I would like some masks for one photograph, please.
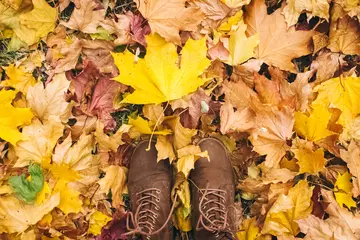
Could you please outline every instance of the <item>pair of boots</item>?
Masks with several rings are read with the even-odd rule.
[[[128,186],[131,205],[131,212],[128,216],[127,223],[127,228],[131,231],[127,234],[138,234],[142,236],[146,239],[160,239],[162,240],[173,239],[173,228],[170,219],[175,206],[171,202],[172,178],[172,173],[171,166],[168,161],[161,161],[157,164],[157,152],[153,142],[150,151],[146,151],[149,142],[141,142],[135,149],[130,161],[128,181]],[[209,151],[210,163],[207,158],[199,158],[195,164],[195,169],[191,172],[189,177],[191,186],[192,204],[192,220],[195,239],[199,240],[218,239],[235,239],[231,233],[229,219],[229,210],[234,204],[235,185],[232,166],[226,149],[220,141],[214,138],[207,138],[200,141],[199,145],[202,151]]]

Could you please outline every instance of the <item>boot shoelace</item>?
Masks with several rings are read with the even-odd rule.
[[[200,200],[199,207],[200,216],[196,226],[197,231],[205,228],[207,231],[214,232],[216,238],[221,239],[231,233],[228,221],[228,210],[225,205],[226,203],[226,194],[227,194],[225,190],[217,189],[209,189],[207,184],[206,189],[199,189],[203,194]]]
[[[150,188],[139,192],[135,194],[141,197],[137,201],[138,206],[136,210],[135,215],[131,212],[128,213],[126,222],[126,226],[129,231],[124,235],[129,235],[137,233],[144,236],[148,239],[153,235],[155,235],[162,231],[166,226],[170,219],[172,214],[175,207],[175,203],[172,207],[168,217],[162,226],[158,229],[154,231],[155,226],[158,215],[158,211],[160,208],[158,204],[160,201],[160,196],[161,190],[157,188]],[[135,228],[130,228],[130,220],[134,227]],[[176,203],[177,194],[173,202]]]

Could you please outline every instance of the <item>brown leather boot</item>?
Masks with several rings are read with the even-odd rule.
[[[161,161],[157,164],[157,152],[154,144],[152,141],[150,150],[146,152],[149,142],[145,141],[138,144],[131,158],[128,177],[128,187],[130,199],[131,209],[127,219],[127,227],[130,231],[125,235],[138,234],[142,236],[146,239],[162,240],[173,239],[173,228],[170,220],[173,209],[171,205],[171,200],[172,174],[171,167],[168,161]],[[134,229],[130,229],[129,223],[132,223]]]
[[[214,138],[207,138],[200,141],[199,145],[202,151],[208,150],[210,162],[205,158],[201,158],[196,161],[194,170],[190,174],[190,178],[193,183],[191,187],[192,199],[192,219],[194,234],[196,240],[229,239],[236,239],[231,232],[231,224],[229,220],[229,213],[233,210],[235,190],[235,183],[232,165],[226,148],[220,141]]]

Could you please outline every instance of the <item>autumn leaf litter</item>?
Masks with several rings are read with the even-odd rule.
[[[173,219],[178,239],[189,239],[191,206],[188,176],[197,159],[210,156],[195,144],[202,138],[214,137],[222,141],[230,153],[237,179],[236,206],[237,238],[247,240],[276,238],[280,239],[360,239],[360,215],[358,205],[360,193],[360,85],[358,63],[360,59],[360,2],[337,0],[304,1],[286,0],[171,0],[105,1],[83,0],[69,1],[21,0],[0,2],[0,161],[0,235],[6,239],[118,239],[126,232],[125,215],[128,210],[127,179],[129,156],[138,141],[151,138],[156,139],[157,161],[169,161],[175,168],[173,193],[180,195]]]

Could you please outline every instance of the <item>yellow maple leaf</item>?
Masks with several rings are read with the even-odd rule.
[[[194,167],[195,162],[200,158],[202,157],[206,158],[210,161],[207,151],[202,152],[199,146],[191,145],[189,145],[177,150],[178,160],[176,164],[176,165],[178,172],[182,172],[187,178],[190,172]]]
[[[360,113],[360,96],[358,93],[360,90],[360,78],[356,77],[349,77],[343,78],[337,77],[339,78],[333,78],[329,80],[324,82],[313,90],[318,93],[318,97],[312,104],[321,104],[327,107],[331,106],[331,107],[340,109],[342,112],[339,118],[338,123],[342,125],[347,129],[350,128],[351,123],[354,118]]]
[[[19,140],[23,139],[23,135],[19,132],[18,127],[26,124],[30,124],[33,116],[29,108],[16,108],[11,104],[16,95],[16,91],[10,91],[0,90],[0,126],[1,124],[0,131],[0,138],[11,143],[12,145],[16,145]]]
[[[327,129],[328,122],[330,121],[332,114],[329,112],[327,107],[321,104],[312,104],[313,110],[309,116],[301,112],[295,112],[295,120],[294,129],[301,137],[305,138],[310,141],[317,141],[324,138],[337,133],[335,133]]]
[[[138,132],[144,134],[151,134],[166,135],[170,134],[173,132],[169,129],[167,129],[156,131],[154,131],[150,128],[149,123],[148,121],[139,116],[138,115],[136,119],[130,118],[129,119],[128,123]]]
[[[81,188],[84,184],[89,185],[94,183],[98,180],[99,172],[99,166],[100,164],[98,156],[91,154],[94,146],[94,139],[92,135],[83,134],[75,144],[72,143],[71,134],[61,143],[56,146],[52,159],[52,164],[45,165],[44,167],[49,169],[53,176],[57,181],[55,186],[53,192],[60,192],[60,202],[58,208],[62,210],[66,214],[79,212],[82,208],[82,202],[79,198]]]
[[[315,151],[313,151],[313,144],[304,140],[299,139],[295,139],[295,141],[293,141],[292,151],[295,155],[295,158],[298,160],[297,163],[299,166],[299,173],[303,173],[318,174],[318,172],[324,169],[325,165],[324,150],[320,148]]]
[[[53,150],[58,140],[63,134],[64,126],[56,116],[50,116],[49,121],[43,124],[36,118],[32,121],[31,125],[25,126],[22,133],[25,139],[18,142],[17,146],[15,146],[15,152],[18,157],[14,167],[22,167],[28,165],[32,161],[41,164],[50,163]]]
[[[238,28],[235,32],[231,33],[230,32],[229,45],[229,59],[225,62],[231,65],[237,65],[242,63],[255,56],[254,50],[259,43],[260,41],[259,37],[259,33],[257,33],[249,37],[247,37],[245,33],[247,28],[247,26],[243,21],[239,21]]]
[[[55,194],[56,193],[60,193],[60,201],[57,207],[62,210],[65,214],[73,213],[77,213],[81,211],[82,207],[82,202],[79,198],[80,193],[78,191],[74,190],[68,186],[68,181],[65,180],[60,178],[57,182],[53,190]]]
[[[94,235],[95,236],[100,234],[101,232],[102,227],[106,225],[112,218],[106,215],[99,211],[95,211],[95,212],[91,214],[89,222],[89,226],[88,233],[90,233]]]
[[[39,204],[40,204],[45,201],[45,200],[48,196],[49,195],[51,194],[51,190],[49,186],[48,182],[44,182],[44,185],[42,190],[37,194],[36,199],[36,203]]]
[[[241,223],[240,229],[236,234],[238,239],[241,240],[256,240],[258,235],[260,231],[258,226],[257,225],[255,216],[254,218],[246,219]]]
[[[25,26],[36,30],[35,36],[38,40],[43,37],[47,36],[48,33],[54,31],[56,20],[57,22],[58,13],[56,8],[52,8],[45,0],[32,0],[34,7],[30,12],[23,13],[19,17],[21,24]]]
[[[283,194],[279,196],[267,214],[264,225],[262,231],[263,234],[282,235],[291,235],[296,236],[299,232],[299,227],[295,220],[306,218],[310,214],[312,210],[312,204],[311,197],[313,193],[313,187],[309,187],[306,180],[300,180],[296,186],[290,189],[288,195]]]
[[[31,73],[25,71],[25,67],[21,66],[17,67],[13,64],[11,64],[7,67],[4,67],[6,75],[7,75],[9,79],[4,81],[2,81],[0,85],[5,86],[9,86],[14,88],[26,94],[29,87],[29,86],[33,86],[36,82],[36,80]]]
[[[55,194],[45,200],[42,204],[38,205],[25,204],[25,203],[18,199],[14,195],[2,196],[0,198],[0,232],[11,233],[24,231],[30,226],[37,223],[44,215],[48,213],[59,204],[60,198],[59,194]]]
[[[65,73],[54,75],[52,82],[47,84],[45,88],[42,82],[38,82],[33,86],[29,87],[26,98],[29,106],[36,117],[43,121],[48,121],[50,115],[59,116],[62,121],[65,122],[67,121],[71,114],[72,105],[65,100],[65,94],[69,87],[70,83],[67,79]]]
[[[179,68],[179,57],[176,50],[176,46],[172,43],[168,43],[162,38],[158,34],[147,36],[148,47],[146,55],[143,59],[138,59],[137,63],[134,62],[134,55],[127,51],[124,53],[112,53],[116,65],[122,73],[114,79],[126,85],[130,85],[136,90],[121,102],[139,104],[148,104],[153,103],[157,104],[168,101],[178,99],[189,93],[194,91],[206,81],[198,76],[210,65],[210,61],[206,56],[207,52],[206,39],[196,40],[189,39],[186,43],[181,52],[181,63]]]
[[[356,207],[356,203],[355,202],[352,198],[352,190],[353,186],[350,180],[351,180],[352,175],[348,172],[343,173],[345,174],[339,174],[339,175],[335,183],[334,191],[335,198],[341,208],[344,204],[345,205],[350,208],[352,207]]]
[[[43,37],[47,36],[48,33],[54,30],[58,15],[56,8],[52,8],[45,0],[33,0],[32,2],[34,7],[31,11],[27,12],[21,11],[17,11],[12,8],[7,6],[1,2],[0,5],[0,25],[1,25],[13,30],[14,35],[10,44],[13,48],[18,49],[21,45],[20,41],[24,42],[28,45],[31,45],[37,42]]]

